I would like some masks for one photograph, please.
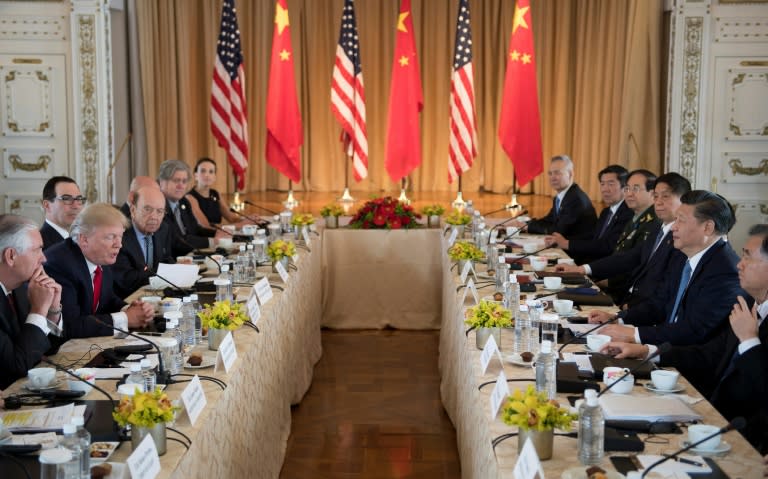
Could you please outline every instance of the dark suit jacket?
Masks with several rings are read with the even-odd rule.
[[[728,316],[738,295],[747,296],[740,287],[736,264],[740,260],[727,241],[720,239],[703,255],[690,280],[680,303],[676,323],[667,323],[667,319],[673,310],[682,271],[687,259],[684,255],[675,257],[670,261],[665,281],[649,299],[619,314],[623,317],[625,323],[638,326],[641,342],[651,344],[660,344],[667,341],[674,345],[702,344],[716,335],[726,325]]]
[[[633,221],[627,223],[617,242],[615,250],[616,253],[636,249],[646,242],[652,232],[658,232],[661,222],[656,216],[653,206],[650,206]],[[631,270],[625,270],[613,275],[608,278],[608,284],[606,290],[612,297],[616,303],[620,303],[627,295],[632,282]],[[655,234],[651,241],[655,240]]]
[[[40,233],[43,241],[43,250],[46,250],[50,247],[64,240],[64,238],[51,226],[45,221],[40,229]]]
[[[590,199],[577,184],[573,183],[564,196],[560,206],[560,214],[556,213],[553,200],[553,206],[545,217],[531,220],[528,224],[527,232],[535,234],[550,234],[558,232],[570,240],[590,238],[593,234],[597,219],[595,211]]]
[[[599,235],[607,219],[610,212],[610,208],[604,208],[599,217],[595,228],[594,233],[590,239],[569,239],[569,244],[568,253],[575,260],[577,264],[583,264],[612,254],[619,238],[625,226],[633,218],[633,211],[622,201],[615,214],[610,218],[610,222],[604,234],[600,237]]]
[[[171,232],[173,256],[179,256],[186,255],[194,249],[200,249],[209,247],[208,238],[214,237],[216,230],[203,227],[197,221],[194,217],[189,203],[186,198],[182,198],[179,202],[179,206],[181,210],[181,217],[187,233],[183,235],[175,219],[169,202],[166,200],[166,212],[163,221]]]
[[[640,265],[634,269],[630,283],[633,291],[620,300],[619,304],[626,304],[630,307],[646,300],[654,294],[660,284],[664,283],[669,263],[675,258],[680,262],[685,255],[674,247],[671,230],[664,237],[654,253],[653,248],[656,237],[661,226],[659,225],[639,248],[633,249],[639,251],[640,259]]]
[[[14,291],[15,301],[18,318],[14,313],[6,297],[0,288],[0,365],[0,390],[4,389],[18,379],[27,375],[27,371],[35,366],[44,354],[51,346],[49,339],[37,326],[24,323],[30,310],[27,296],[26,287],[22,286]]]
[[[123,214],[129,221],[133,218],[131,218],[130,206],[127,201],[121,205],[119,209]]]
[[[735,356],[739,341],[729,326],[707,343],[693,346],[675,347],[660,357],[660,364],[676,367],[720,412],[728,421],[740,415],[749,418],[768,413],[768,321],[763,321],[759,329],[758,334],[761,344],[750,349],[742,355]],[[749,440],[757,447],[754,438],[747,434]],[[733,361],[733,367],[729,369],[729,365]]]
[[[103,266],[102,287],[97,311],[93,311],[93,285],[86,261],[78,245],[69,238],[45,252],[48,259],[44,266],[46,272],[63,287],[61,299],[63,309],[64,333],[67,338],[74,338],[113,335],[112,329],[93,320],[93,316],[107,324],[112,325],[113,321],[110,313],[118,312],[127,304],[113,292],[113,277],[112,266]]]
[[[118,255],[116,262],[113,266],[115,293],[120,297],[127,297],[139,288],[149,283],[149,277],[155,273],[159,263],[174,263],[175,259],[172,253],[172,246],[170,232],[166,224],[162,223],[157,232],[152,235],[153,247],[153,269],[148,269],[133,225],[126,230],[123,236],[122,247]]]

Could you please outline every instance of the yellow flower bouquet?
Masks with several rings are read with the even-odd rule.
[[[572,428],[572,422],[578,418],[578,414],[573,413],[567,408],[561,407],[556,400],[549,400],[545,392],[536,392],[534,385],[529,385],[524,392],[517,388],[509,398],[502,412],[502,418],[505,424],[518,427],[522,430],[530,430],[543,431],[557,429],[568,431]]]
[[[467,309],[465,313],[465,323],[473,328],[496,328],[500,327],[507,328],[513,325],[512,315],[510,310],[505,308],[498,303],[485,300],[481,300],[478,304]]]
[[[215,301],[212,305],[206,304],[204,309],[199,314],[201,321],[201,325],[205,328],[209,329],[232,330],[237,329],[245,323],[249,318],[243,304],[229,301]]]
[[[471,260],[475,261],[484,259],[484,253],[474,243],[467,241],[456,241],[447,251],[450,258],[455,261],[460,260]]]
[[[270,244],[267,248],[267,254],[272,261],[278,261],[285,257],[291,258],[291,257],[295,256],[296,252],[295,246],[293,242],[282,240],[276,240]]]
[[[160,389],[150,392],[139,392],[138,387],[136,393],[131,397],[124,397],[113,412],[112,416],[117,423],[122,427],[129,425],[140,427],[152,427],[158,424],[168,422],[172,420],[174,416],[174,412],[178,410],[178,407],[173,406],[167,394]]]
[[[465,214],[460,211],[455,209],[450,214],[445,217],[445,223],[456,226],[469,224],[471,222],[471,218],[469,215]]]
[[[301,213],[296,215],[292,217],[291,224],[294,226],[306,226],[314,223],[315,221],[313,216],[309,213]]]
[[[334,217],[338,217],[344,214],[343,208],[339,205],[334,203],[330,203],[322,207],[320,211],[320,215],[324,217],[328,217],[332,216]]]
[[[428,205],[423,207],[421,211],[423,215],[430,216],[440,216],[445,212],[445,208],[441,205],[437,204]]]

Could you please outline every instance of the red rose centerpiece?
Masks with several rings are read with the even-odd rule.
[[[358,210],[349,223],[349,228],[362,229],[407,229],[416,228],[422,226],[416,221],[422,216],[415,212],[412,206],[404,204],[393,198],[389,197],[377,198],[373,199],[367,202]]]

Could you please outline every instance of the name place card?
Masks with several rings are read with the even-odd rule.
[[[249,298],[246,304],[248,313],[251,323],[256,324],[260,318],[260,309],[259,305],[258,298],[254,293]]]
[[[513,479],[526,479],[545,478],[544,473],[537,453],[530,439],[526,439],[525,443],[513,470]]]
[[[281,262],[277,262],[275,263],[276,269],[281,279],[284,283],[287,283],[289,276],[289,275],[285,268]]]
[[[151,435],[147,435],[126,460],[132,479],[153,479],[161,472],[161,467],[157,450]]]
[[[452,246],[455,242],[458,236],[458,229],[453,227],[450,235],[448,239],[448,247]]]
[[[467,289],[468,289],[472,295],[474,301],[474,305],[479,303],[479,297],[478,292],[475,286],[474,281],[470,278],[468,281],[466,290]]]
[[[230,330],[220,344],[218,351],[216,363],[215,371],[219,371],[219,363],[223,364],[225,371],[228,373],[237,358],[237,353],[231,330]]]
[[[498,346],[493,335],[490,335],[487,340],[482,351],[480,359],[481,363],[481,369],[483,374],[485,373],[490,362],[497,353],[499,353]],[[477,335],[478,331],[476,328],[475,332]]]
[[[466,261],[466,262],[463,267],[461,272],[460,279],[460,280],[463,285],[466,281],[470,271],[473,271],[473,265],[472,261]]]
[[[188,416],[192,425],[194,425],[200,414],[208,403],[198,375],[195,375],[186,388],[181,392],[181,398]]]
[[[491,412],[491,420],[493,421],[497,416],[501,406],[505,400],[509,395],[509,387],[506,376],[502,370],[497,378],[490,400]]]
[[[306,245],[309,247],[310,245],[310,229],[308,228],[302,228],[302,236],[304,240]]]
[[[267,277],[265,276],[256,282],[253,286],[253,290],[257,296],[259,303],[263,306],[273,297],[273,293]]]

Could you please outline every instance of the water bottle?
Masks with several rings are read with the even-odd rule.
[[[216,291],[215,301],[232,301],[232,297],[230,292],[229,292],[231,285],[228,279],[220,278],[214,279],[214,283]]]
[[[511,312],[516,325],[519,315],[520,287],[517,281],[516,275],[509,275],[508,281],[504,282],[504,287],[503,306]]]
[[[485,249],[489,242],[489,238],[490,236],[488,231],[484,222],[480,222],[474,236],[474,240],[477,247],[481,250]]]
[[[80,479],[90,479],[91,475],[90,468],[90,457],[91,435],[84,426],[84,417],[80,416],[76,416],[72,418],[72,424],[76,426],[76,430],[75,434],[80,441],[81,450],[80,467]]]
[[[163,362],[166,370],[172,374],[178,374],[183,366],[183,356],[181,353],[181,341],[183,340],[178,329],[178,322],[182,315],[181,311],[164,312],[164,317],[166,321],[166,330],[163,336],[173,341],[168,341],[168,345],[161,347],[161,354],[163,354]]]
[[[143,377],[144,383],[144,390],[147,392],[151,392],[155,391],[156,387],[156,375],[153,367],[150,360],[145,358],[140,361],[141,371]]]
[[[545,392],[549,400],[556,398],[556,363],[555,354],[552,350],[552,343],[549,341],[543,341],[541,345],[541,349],[536,359],[536,392]]]
[[[184,351],[184,338],[179,325],[181,318],[178,317],[173,319],[172,334],[177,346],[174,349],[172,357],[172,362],[173,366],[172,370],[172,374],[177,374],[183,371],[184,361],[183,357]]]
[[[182,314],[182,318],[180,320],[180,326],[183,342],[183,348],[185,351],[191,349],[195,344],[195,331],[196,313],[193,308],[191,300],[191,297],[183,297],[181,310]]]
[[[541,317],[544,311],[544,303],[539,300],[527,300],[526,304],[528,307],[528,315],[530,320],[532,341],[537,345],[538,345],[541,339],[540,337]]]
[[[240,283],[246,283],[248,280],[247,276],[248,264],[249,259],[247,254],[245,245],[239,245],[239,252],[236,257],[234,265],[234,278],[235,282]]]
[[[203,308],[202,307],[199,301],[199,298],[197,294],[190,295],[192,309],[195,315],[194,338],[196,344],[202,343],[202,328],[201,319],[199,315]]]
[[[487,269],[488,271],[493,270],[495,271],[496,265],[499,259],[498,251],[494,244],[489,243],[486,247],[486,253]]]
[[[468,215],[472,218],[474,217],[474,213],[473,202],[472,200],[468,200],[467,202],[466,200],[466,207],[465,205],[464,213]]]
[[[141,365],[138,363],[132,363],[130,367],[130,373],[125,380],[125,384],[131,384],[138,388],[140,392],[146,392],[144,378],[141,371]]]
[[[267,259],[266,249],[267,239],[264,233],[264,230],[260,230],[255,240],[253,240],[254,250],[255,255],[257,261],[256,266],[258,266],[258,263],[266,263],[268,258]]]
[[[63,425],[63,437],[59,440],[59,445],[70,452],[72,458],[65,465],[64,470],[65,472],[64,477],[67,479],[80,479],[82,456],[83,453],[80,439],[76,434],[76,426],[72,423]]]
[[[478,230],[480,222],[482,221],[481,215],[479,211],[474,211],[471,217],[470,229],[469,234],[470,232],[470,238],[474,239],[476,231]]]
[[[581,463],[585,465],[592,465],[600,463],[604,455],[604,431],[605,421],[603,412],[598,402],[597,391],[590,389],[586,389],[584,393],[585,399],[579,409],[578,450],[578,456]]]
[[[61,479],[65,477],[70,463],[73,459],[70,451],[61,447],[46,449],[42,450],[39,456],[40,474],[40,479]]]
[[[258,265],[258,260],[256,256],[255,249],[255,245],[252,243],[247,245],[247,257],[248,259],[246,271],[247,282],[251,283],[255,282],[256,274],[256,269]]]
[[[495,291],[504,293],[504,283],[508,281],[510,277],[510,265],[503,261],[498,261],[496,265],[495,272]]]
[[[222,300],[233,300],[233,287],[234,279],[230,271],[229,264],[224,264],[221,268],[221,273],[217,279],[229,281],[226,284],[226,288],[224,299],[219,299],[219,287],[217,287],[217,301]],[[219,286],[224,285],[225,283],[220,283]],[[217,285],[216,280],[214,280],[214,284]]]

